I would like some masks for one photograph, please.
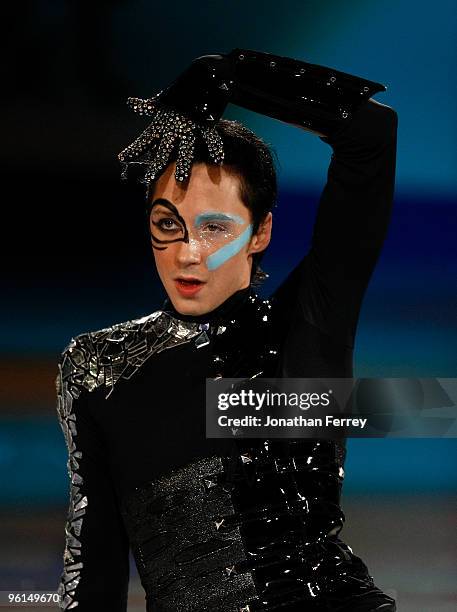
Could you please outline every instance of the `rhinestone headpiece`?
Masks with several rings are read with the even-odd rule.
[[[145,167],[145,173],[140,181],[148,184],[155,180],[168,163],[173,151],[177,148],[175,179],[181,182],[189,178],[194,157],[196,141],[199,139],[206,143],[210,159],[216,164],[221,165],[224,159],[223,143],[215,125],[210,126],[199,123],[173,109],[155,103],[156,96],[149,99],[128,98],[127,103],[134,111],[141,115],[152,116],[153,120],[143,133],[121,152],[118,157],[123,166],[122,178],[127,178],[127,172],[130,164],[138,164]]]

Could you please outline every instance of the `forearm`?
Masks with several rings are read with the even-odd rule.
[[[68,466],[70,481],[70,499],[65,531],[64,565],[59,587],[62,609],[71,609],[77,606],[80,612],[107,609],[117,612],[126,612],[129,571],[129,544],[122,522],[101,436],[91,415],[91,409],[97,400],[94,393],[90,393],[85,386],[84,371],[86,364],[84,359],[89,353],[78,340],[63,354],[57,379],[58,415],[65,437],[69,453]]]
[[[231,85],[228,101],[235,104],[297,126],[322,136],[332,136],[350,122],[355,111],[374,94],[385,90],[385,85],[327,67],[289,58],[237,48],[226,56],[231,72]]]

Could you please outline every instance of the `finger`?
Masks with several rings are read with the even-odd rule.
[[[150,145],[156,136],[156,127],[152,122],[139,136],[118,155],[118,159],[122,162],[138,158]]]
[[[224,154],[223,143],[222,139],[215,128],[203,128],[201,130],[202,136],[207,146],[210,158],[217,164],[222,164],[224,160]]]
[[[145,175],[143,182],[148,183],[155,180],[158,175],[166,166],[176,143],[176,134],[168,129],[162,136],[160,142],[156,145],[152,154],[152,160]]]
[[[154,103],[155,97],[148,99],[144,99],[133,97],[129,97],[127,100],[127,104],[132,110],[140,115],[153,116],[156,112],[157,108]]]
[[[194,155],[195,144],[196,136],[194,131],[190,131],[185,134],[183,134],[179,142],[175,173],[175,179],[181,182],[189,177]]]

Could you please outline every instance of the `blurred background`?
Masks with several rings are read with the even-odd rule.
[[[356,375],[380,377],[457,377],[457,356],[456,71],[457,8],[455,1],[386,0],[382,2],[322,0],[158,3],[144,0],[28,0],[4,6],[2,128],[1,166],[3,171],[3,298],[1,302],[0,525],[0,589],[56,590],[61,571],[68,492],[65,442],[56,418],[54,382],[59,354],[74,335],[147,314],[159,308],[164,297],[155,272],[143,213],[144,187],[121,182],[117,155],[147,124],[124,105],[128,96],[149,97],[168,84],[195,56],[243,47],[267,51],[329,66],[387,84],[389,90],[375,99],[396,108],[399,116],[397,184],[391,229],[363,306],[357,339]],[[362,440],[349,440],[343,506],[348,520],[342,536],[367,563],[379,586],[397,596],[399,612],[444,612],[456,609],[456,541],[457,439]],[[280,187],[273,242],[262,266],[271,275],[260,292],[267,296],[308,249],[316,207],[325,181],[331,149],[315,136],[232,106],[225,116],[241,120],[271,143],[278,154]],[[144,610],[144,598],[132,565],[130,611]]]

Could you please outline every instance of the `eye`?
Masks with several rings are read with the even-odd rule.
[[[202,229],[207,232],[212,233],[227,232],[228,228],[222,225],[212,222],[213,223],[208,223],[204,225]]]
[[[165,218],[160,219],[157,221],[153,221],[153,223],[161,229],[161,230],[171,232],[181,229],[173,219],[168,217],[163,217]]]

